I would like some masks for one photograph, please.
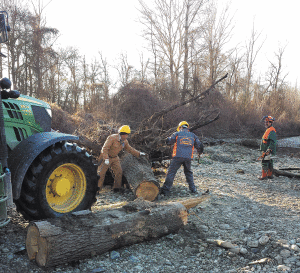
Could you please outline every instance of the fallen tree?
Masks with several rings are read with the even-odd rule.
[[[210,92],[220,82],[226,78],[228,74],[219,79],[206,90],[198,95],[180,103],[173,105],[154,114],[150,117],[144,120],[140,123],[139,127],[136,131],[131,138],[133,142],[138,144],[140,149],[149,154],[152,162],[158,154],[162,157],[166,156],[170,157],[170,150],[164,143],[165,138],[169,136],[176,131],[177,127],[169,128],[166,130],[164,130],[158,126],[159,122],[167,113],[175,110],[180,107],[197,100],[201,100],[205,99]],[[190,131],[194,131],[219,119],[220,111],[216,109],[215,110],[203,112],[202,114],[196,122],[190,123]]]
[[[166,128],[163,122],[164,116],[170,112],[195,101],[199,102],[205,99],[214,88],[219,83],[227,77],[227,74],[218,80],[202,93],[187,100],[173,105],[155,113],[151,116],[141,121],[138,127],[131,135],[129,141],[131,145],[137,149],[147,153],[150,161],[169,159],[171,154],[170,147],[165,145],[164,139],[178,129],[176,127],[170,128]],[[79,142],[83,144],[95,157],[99,156],[102,147],[107,137],[111,134],[117,132],[117,129],[120,124],[99,124],[96,119],[89,118],[89,126],[81,125],[74,133],[80,137]],[[190,122],[190,131],[194,131],[219,119],[220,114],[218,109],[202,111],[197,120],[198,121]]]
[[[175,233],[187,223],[188,214],[187,209],[191,207],[195,206],[209,198],[208,194],[201,197],[177,202],[162,204],[158,204],[146,201],[140,198],[117,209],[95,212],[85,211],[75,212],[70,216],[65,216],[61,218],[56,218],[43,221],[30,222],[27,230],[26,243],[27,254],[30,260],[35,260],[40,267],[50,267],[86,258],[128,245],[161,237],[171,233]]]

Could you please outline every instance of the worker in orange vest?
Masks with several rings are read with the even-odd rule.
[[[274,127],[273,128],[273,124],[275,120],[276,119],[271,116],[264,116],[262,119],[265,123],[266,130],[262,138],[260,149],[262,151],[262,155],[258,158],[262,160],[262,174],[259,178],[260,180],[264,180],[268,178],[271,179],[273,178],[273,160],[271,157],[272,155],[276,155],[276,144],[277,140],[276,131]]]

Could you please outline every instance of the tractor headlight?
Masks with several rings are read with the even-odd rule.
[[[46,108],[46,110],[48,114],[50,117],[51,119],[52,117],[52,112],[51,108]]]

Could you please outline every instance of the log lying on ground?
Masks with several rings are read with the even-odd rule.
[[[161,237],[171,233],[175,233],[186,224],[188,215],[186,207],[180,203],[176,202],[164,204],[156,204],[139,198],[118,209],[95,212],[85,211],[76,212],[71,215],[60,218],[49,219],[44,221],[30,222],[27,230],[26,243],[26,248],[28,256],[30,260],[35,260],[40,267],[50,267],[78,260],[83,259],[125,246]],[[196,205],[207,199],[209,196],[202,196],[192,202]]]
[[[149,161],[144,157],[137,158],[130,154],[125,152],[120,159],[124,177],[125,177],[128,183],[130,188],[137,198],[142,197],[144,200],[151,201],[155,200],[159,193],[160,189],[160,185],[158,181],[155,177],[151,168]]]
[[[296,174],[291,172],[289,172],[282,170],[274,169],[273,171],[274,175],[279,176],[285,176],[291,178],[295,178],[300,179],[300,174]]]

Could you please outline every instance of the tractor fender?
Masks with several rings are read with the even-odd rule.
[[[50,146],[61,141],[76,140],[80,139],[77,136],[55,132],[44,132],[42,133],[38,133],[31,136],[19,143],[11,153],[8,160],[8,165],[11,172],[11,179],[13,194],[13,199],[17,200],[20,196],[23,181],[26,173],[36,157],[44,150]]]

